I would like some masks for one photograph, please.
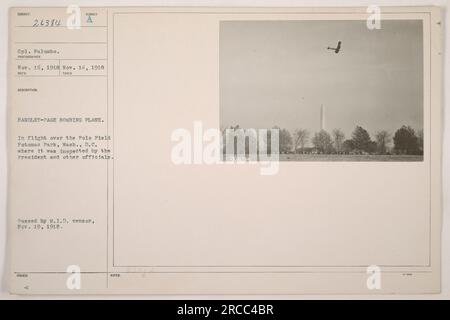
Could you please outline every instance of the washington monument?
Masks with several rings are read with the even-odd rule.
[[[320,130],[325,130],[325,111],[322,103],[320,113]]]

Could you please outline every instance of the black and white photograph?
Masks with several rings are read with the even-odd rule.
[[[220,26],[220,125],[222,131],[240,129],[279,129],[279,161],[422,161],[424,152],[423,115],[423,28],[421,20],[382,20],[379,29],[367,27],[366,20],[351,20],[305,21],[286,20],[282,21],[221,21]]]

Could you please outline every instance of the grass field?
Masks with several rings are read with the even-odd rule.
[[[327,154],[280,154],[279,160],[282,161],[378,161],[382,162],[393,161],[401,162],[408,161],[423,161],[423,155],[349,155]]]

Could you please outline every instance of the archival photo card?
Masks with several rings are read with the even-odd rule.
[[[388,294],[439,293],[441,286],[441,223],[442,201],[441,166],[441,93],[442,84],[441,9],[433,7],[383,7],[369,13],[365,7],[316,8],[170,7],[85,7],[68,14],[67,7],[17,7],[9,11],[8,112],[8,239],[10,256],[9,289],[14,294],[194,294],[205,295]]]

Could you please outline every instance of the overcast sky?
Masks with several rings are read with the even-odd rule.
[[[382,21],[381,30],[368,30],[365,21],[234,21],[220,22],[220,122],[222,127],[238,124],[245,128],[270,128],[276,125],[290,129],[305,128],[313,132],[320,130],[320,104],[325,106],[325,128],[329,131],[335,128],[341,128],[348,138],[356,125],[362,125],[371,134],[384,128],[392,133],[404,124],[420,130],[423,126],[423,62],[422,21],[398,21]],[[334,48],[340,39],[343,46],[338,54],[326,49],[329,45]]]

